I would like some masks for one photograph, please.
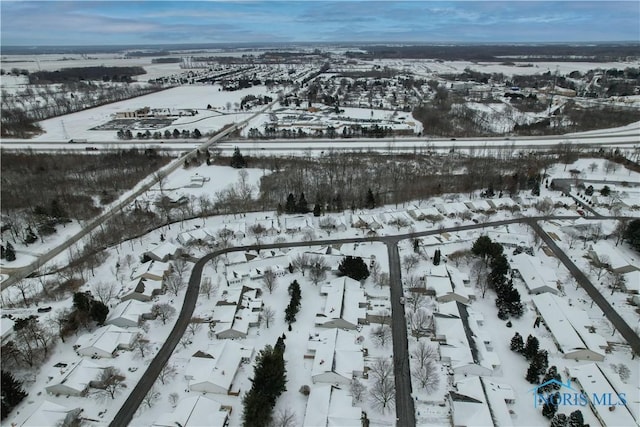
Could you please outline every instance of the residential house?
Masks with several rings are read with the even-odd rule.
[[[308,398],[302,427],[328,427],[332,426],[349,427],[360,427],[363,425],[361,408],[352,406],[352,396],[345,387],[337,387],[333,385],[319,385],[313,387]]]
[[[292,217],[284,217],[284,228],[285,232],[290,233],[310,231],[314,231],[315,228],[312,217],[308,216],[296,216]]]
[[[143,256],[153,261],[166,262],[171,259],[177,258],[181,253],[181,248],[180,248],[172,243],[166,241],[158,245],[151,248],[144,253]]]
[[[589,406],[602,426],[635,426],[639,425],[640,420],[630,411],[629,404],[637,405],[638,401],[637,392],[637,387],[635,387],[636,396],[627,395],[625,400],[629,402],[622,402],[618,395],[623,393],[620,385],[612,378],[606,375],[599,364],[595,363],[590,363],[567,368],[567,373],[574,384],[574,388],[579,388],[587,397],[589,402]],[[595,401],[596,396],[607,400]],[[602,404],[607,401],[610,404]]]
[[[313,383],[324,383],[349,385],[354,377],[362,376],[364,372],[364,358],[362,345],[357,342],[357,336],[341,329],[333,328],[326,330],[322,330],[310,336],[308,347],[314,358],[311,376]]]
[[[204,353],[200,351],[194,354],[189,360],[186,370],[185,378],[189,381],[189,390],[207,393],[229,394],[232,390],[233,381],[244,357],[246,358],[247,352],[252,353],[254,349],[230,340],[226,340],[210,345]]]
[[[163,413],[153,422],[152,427],[200,427],[204,426],[211,427],[227,427],[229,422],[229,417],[231,410],[229,406],[224,406],[219,402],[204,395],[195,395],[181,400],[175,408],[170,412]]]
[[[70,409],[62,405],[46,400],[44,400],[21,425],[21,427],[37,427],[58,425],[62,425],[71,417],[82,412],[81,408]]]
[[[98,329],[92,333],[87,333],[79,337],[74,347],[77,353],[81,355],[102,358],[113,358],[117,350],[124,349],[131,349],[137,336],[137,331],[133,331],[112,325],[108,325]]]
[[[359,282],[348,277],[341,277],[336,279],[332,280],[321,286],[320,295],[326,296],[325,306],[323,312],[316,315],[315,324],[321,327],[330,328],[356,329],[359,323],[363,322],[366,318],[366,309],[367,303],[364,291],[361,287]]]
[[[110,311],[105,324],[118,326],[123,328],[130,327],[135,327],[139,326],[144,317],[151,318],[151,307],[150,305],[135,299],[129,299],[120,303]]]
[[[558,288],[559,281],[554,269],[545,268],[541,260],[537,257],[533,257],[525,253],[522,253],[511,257],[511,267],[515,275],[520,277],[527,288],[529,294],[538,294],[548,292],[558,295],[560,292]]]
[[[611,242],[606,240],[600,240],[590,246],[588,254],[589,256],[594,262],[604,264],[614,273],[627,273],[640,269],[636,263],[628,256]]]
[[[50,385],[45,388],[47,393],[57,395],[78,396],[82,396],[86,395],[88,389],[93,381],[98,379],[105,368],[97,365],[89,360],[84,358],[72,366],[65,368],[55,377],[49,383]]]
[[[579,360],[603,361],[605,357],[605,352],[608,347],[607,341],[596,330],[589,319],[587,313],[581,309],[569,305],[566,300],[551,293],[542,293],[531,297],[537,311],[547,328],[551,333],[557,346],[562,352],[565,358]]]

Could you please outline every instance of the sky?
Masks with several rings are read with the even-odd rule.
[[[58,1],[0,0],[0,43],[5,46],[26,46],[199,43],[340,42],[345,41],[368,42],[470,42],[477,43],[500,42],[557,42],[640,41],[640,1],[320,1],[101,1]]]

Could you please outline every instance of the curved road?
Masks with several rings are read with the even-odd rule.
[[[402,292],[402,286],[399,255],[397,245],[400,240],[423,236],[519,223],[527,224],[535,230],[598,305],[606,316],[626,340],[636,354],[640,354],[640,338],[615,311],[581,271],[571,261],[539,225],[537,221],[555,219],[576,219],[576,216],[557,216],[553,217],[527,217],[461,226],[388,236],[363,237],[255,245],[250,245],[228,248],[211,253],[198,260],[192,270],[181,311],[174,327],[169,336],[147,369],[144,374],[110,424],[111,427],[119,427],[129,424],[142,401],[155,382],[161,369],[167,362],[185,331],[194,311],[198,296],[202,270],[205,264],[215,257],[228,252],[277,248],[330,245],[338,243],[379,242],[387,245],[390,271],[394,368],[396,391],[396,425],[406,427],[415,427],[415,411],[412,397],[411,380],[409,367],[408,344],[404,306],[399,303]]]

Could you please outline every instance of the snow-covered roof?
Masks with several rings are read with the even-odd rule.
[[[481,382],[479,377],[473,376],[456,382],[456,391],[450,391],[453,409],[452,414],[454,426],[464,426],[469,427],[476,426],[481,427],[494,426],[494,424],[490,409],[487,403]]]
[[[556,342],[565,354],[584,349],[588,349],[604,358],[604,350],[607,346],[606,340],[600,335],[595,332],[590,334],[589,329],[591,323],[585,311],[571,306],[562,298],[549,293],[542,293],[544,294],[533,295],[532,300],[548,328],[554,336]]]
[[[599,261],[609,264],[612,270],[616,271],[627,268],[638,269],[638,266],[633,264],[633,262],[627,258],[627,256],[610,242],[605,240],[601,240],[591,245],[591,250],[597,257]]]
[[[124,285],[123,290],[120,295],[122,299],[123,298],[132,294],[138,294],[146,297],[150,300],[154,293],[154,291],[158,291],[162,289],[162,281],[144,278],[139,278],[131,281]]]
[[[186,370],[186,376],[189,380],[189,386],[190,388],[197,384],[208,383],[216,386],[223,390],[229,390],[234,377],[241,362],[243,349],[245,346],[230,340],[225,340],[218,343],[210,345],[204,353],[212,357],[196,357],[192,356],[189,360]]]
[[[625,287],[627,292],[634,293],[640,293],[640,270],[635,270],[625,274],[623,276],[625,280]]]
[[[91,354],[95,350],[103,353],[98,355],[106,356],[104,353],[113,354],[118,348],[131,346],[138,332],[125,329],[112,325],[107,325],[89,334],[85,334],[79,337],[75,345],[80,353]]]
[[[307,403],[303,425],[305,427],[318,427],[322,426],[331,427],[360,427],[362,424],[361,415],[362,417],[362,408],[352,406],[352,398],[347,391],[330,385],[321,385],[312,387]]]
[[[592,403],[590,406],[603,425],[610,426],[629,426],[638,425],[638,420],[635,420],[626,404],[613,406],[598,404],[592,400],[594,395],[600,396],[605,395],[611,396],[613,404],[619,403],[618,394],[621,390],[617,390],[613,383],[604,373],[596,363],[590,363],[568,368],[569,375],[577,381],[584,392]],[[637,404],[637,396],[633,399]]]
[[[507,402],[515,402],[515,393],[511,385],[495,382],[486,377],[479,377],[483,385],[487,403],[488,402],[495,425],[501,427],[508,427],[514,425]]]
[[[309,349],[315,351],[313,367],[312,368],[312,377],[328,372],[334,372],[349,380],[353,377],[354,372],[364,372],[364,360],[361,345],[356,343],[357,337],[353,334],[337,328],[333,328],[318,332],[308,342]]]
[[[0,319],[0,330],[1,336],[3,341],[7,338],[11,336],[13,333],[13,329],[15,324],[14,320],[4,317]]]
[[[529,235],[514,233],[505,229],[504,231],[497,231],[491,230],[486,232],[486,235],[494,242],[500,243],[505,245],[520,246],[529,246]]]
[[[32,414],[22,423],[21,427],[39,427],[53,425],[57,425],[63,421],[64,421],[67,415],[71,410],[66,407],[50,401],[44,400]]]
[[[292,230],[311,229],[315,228],[313,222],[312,218],[308,216],[296,216],[292,217],[284,217],[284,228],[287,230]]]
[[[316,317],[316,323],[323,323],[322,319],[342,319],[354,325],[358,325],[358,319],[364,318],[366,314],[366,308],[359,306],[366,303],[366,299],[364,291],[360,286],[359,282],[348,277],[341,277],[333,280],[326,284],[322,285],[320,293],[327,296],[323,313],[323,317]]]
[[[131,275],[131,279],[136,279],[141,277],[150,278],[148,279],[162,278],[165,274],[171,270],[171,264],[167,262],[155,261],[151,261],[138,265],[133,271]]]
[[[139,321],[141,316],[151,312],[151,306],[143,302],[132,299],[120,303],[109,312],[109,316],[105,323],[110,324],[118,321],[118,319],[122,319],[128,322],[135,324]]]
[[[533,257],[525,253],[521,253],[512,257],[512,268],[517,269],[521,276],[529,293],[551,292],[555,294],[559,293],[557,286],[558,279],[554,269],[545,268],[538,257]]]
[[[228,412],[222,408],[221,403],[204,395],[198,395],[181,400],[173,411],[161,414],[152,425],[152,427],[174,427],[178,426],[187,427],[199,427],[203,426],[214,427],[224,427],[228,419]]]
[[[166,241],[159,245],[150,247],[145,253],[145,254],[154,259],[159,260],[165,260],[169,258],[174,256],[179,251],[179,247],[170,242]]]
[[[60,393],[60,385],[78,394],[82,393],[89,385],[90,382],[97,379],[104,368],[99,366],[87,359],[82,358],[72,367],[60,372],[59,374],[50,381],[49,386],[46,387],[46,391],[50,393]]]

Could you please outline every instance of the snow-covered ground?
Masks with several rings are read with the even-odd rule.
[[[285,332],[287,349],[285,353],[288,375],[287,391],[279,398],[276,410],[290,408],[295,412],[298,425],[302,422],[307,398],[298,391],[301,385],[312,385],[310,375],[312,359],[304,359],[315,313],[322,310],[323,299],[314,285],[299,272],[287,273],[273,292],[263,291],[263,303],[275,309],[276,317],[268,329],[265,325],[250,328],[248,337],[240,341],[259,350]],[[11,414],[10,421],[21,424],[42,401],[49,400],[71,408],[82,406],[85,410],[83,416],[96,420],[89,425],[107,425],[170,330],[171,322],[147,321],[148,331],[142,331],[152,344],[152,351],[143,358],[135,351],[121,351],[116,359],[96,361],[102,366],[115,364],[125,373],[127,388],[114,399],[100,399],[94,393],[85,398],[48,396],[43,390],[59,370],[52,365],[62,362],[69,365],[79,359],[72,347],[78,337],[70,336],[66,343],[58,343],[52,356],[35,373],[26,371],[16,373],[31,395]],[[539,410],[532,407],[529,393],[531,386],[524,378],[528,362],[508,348],[515,330],[525,337],[532,333],[550,353],[550,365],[556,364],[560,370],[581,364],[561,357],[546,329],[533,327],[535,316],[530,297],[521,282],[515,281],[525,306],[523,318],[512,320],[512,328],[497,318],[492,290],[484,299],[479,296],[470,308],[481,314],[485,322],[484,331],[490,336],[494,351],[500,359],[501,367],[492,377],[496,382],[509,384],[515,391],[514,423],[546,424]],[[171,225],[107,250],[108,259],[91,274],[87,274],[86,291],[101,282],[115,282],[120,286],[130,275],[142,253],[161,243],[161,233],[166,241],[179,245],[178,236],[185,231],[199,229],[215,230],[241,221],[247,227],[267,218],[278,220],[273,211],[197,219]],[[601,335],[614,345],[601,367],[608,375],[616,376],[612,366],[627,365],[632,373],[625,387],[630,397],[635,395],[639,371],[621,337],[613,331],[597,306],[592,305],[584,291],[576,286],[564,267],[534,243],[530,231],[524,226],[512,225],[491,232],[520,236],[535,248],[534,254],[547,269],[554,270],[562,281],[563,297],[587,313]],[[203,166],[176,170],[163,184],[163,191],[196,198],[202,194],[213,194],[239,182],[239,170],[223,167]],[[184,374],[187,359],[203,345],[218,342],[209,338],[207,328],[201,328],[191,340],[191,344],[179,345],[170,362],[178,367],[178,375],[167,384],[158,387],[159,398],[151,407],[142,407],[136,415],[134,425],[148,425],[169,408],[168,399],[172,392],[182,398],[190,396]],[[451,407],[440,405],[449,389],[450,379],[446,369],[441,371],[441,386],[431,394],[415,391],[418,420],[425,423],[448,424]],[[19,316],[37,314],[45,324],[63,309],[71,306],[71,299],[39,303],[53,308],[49,314],[36,313],[36,306],[20,307],[21,291],[12,287],[3,291],[4,313]],[[404,233],[474,223],[454,215],[435,223],[411,220],[407,226],[384,225],[378,235]],[[600,179],[605,166],[600,160],[581,159],[571,165],[555,165],[547,170],[551,178],[570,177],[570,169],[583,169],[586,179]],[[302,309],[291,331],[287,331],[282,314],[288,301],[287,287],[295,278],[302,286]],[[204,318],[215,309],[214,305],[225,286],[222,265],[208,265],[203,276],[221,284],[218,293],[209,299],[201,295],[195,313]],[[59,231],[55,238],[24,248],[17,244],[18,258],[12,267],[26,264],[33,259],[25,252],[41,253],[60,242],[64,235],[78,229],[79,225],[74,223]],[[351,244],[340,247],[341,253],[366,257],[375,256],[383,271],[388,271],[386,247],[380,244]],[[449,234],[436,244],[445,257],[453,251],[470,247],[482,231]],[[559,225],[549,221],[543,227],[559,237],[558,244],[587,272],[585,249],[581,243],[570,248]],[[627,300],[628,296],[619,291],[611,295],[603,286],[602,291],[632,327],[638,324],[638,312]],[[371,341],[368,325],[358,332],[369,352],[367,363],[377,357],[388,357],[391,345],[380,347]],[[374,425],[389,425],[395,416],[393,412],[381,413],[372,407],[369,399],[355,403],[364,409]],[[383,307],[388,296],[388,289],[376,287],[370,278],[363,285],[372,306]],[[241,415],[241,396],[211,395],[215,399],[232,406],[231,425],[238,425]],[[461,199],[459,195],[445,195],[414,204],[426,209],[452,204]],[[253,370],[251,364],[242,366],[234,383],[243,391],[247,391]],[[639,180],[638,174],[619,168],[604,175],[608,180]],[[278,235],[261,237],[262,242],[300,240],[305,236],[301,232],[283,233]],[[474,214],[471,218],[482,221],[512,218],[510,211],[498,209],[493,215]],[[346,230],[331,232],[330,238],[350,237],[364,233],[349,225]],[[42,283],[37,279],[28,279],[27,298],[40,292]],[[254,187],[265,171],[248,169],[247,182]],[[178,304],[182,297],[167,293],[154,301]],[[188,186],[195,174],[211,179],[198,188]],[[560,197],[557,193],[542,187],[540,197],[527,202]],[[246,237],[232,241],[235,245],[255,243],[255,238],[248,233]],[[314,236],[319,239],[330,237],[328,232],[317,227],[316,219],[312,219],[316,225]],[[396,209],[386,206],[361,215],[379,215]],[[519,215],[539,215],[534,208],[523,205]],[[413,251],[408,241],[400,244],[401,257]],[[583,408],[585,420],[593,425],[598,422],[587,408]],[[575,209],[558,208],[554,214],[576,215]],[[204,255],[206,248],[186,247],[195,256]],[[635,265],[639,266],[639,257],[624,249]],[[53,262],[63,266],[68,254],[63,254]],[[147,196],[152,200],[160,190],[157,186]],[[588,167],[595,161],[599,168],[591,174]],[[417,269],[426,269],[431,261],[423,261]],[[469,274],[470,265],[460,265],[460,270]],[[414,203],[405,203],[399,210],[410,209]],[[58,276],[53,275],[43,280],[57,280]],[[588,272],[593,282],[596,272]],[[109,304],[112,308],[118,300],[113,299]],[[415,338],[410,338],[410,346],[415,345]],[[347,219],[354,213],[343,212]],[[363,382],[370,387],[370,380]]]

